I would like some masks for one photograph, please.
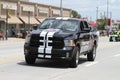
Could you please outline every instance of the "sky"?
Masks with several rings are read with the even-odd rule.
[[[75,10],[83,17],[87,17],[89,20],[94,21],[96,20],[96,16],[97,8],[98,6],[98,17],[99,19],[101,15],[104,16],[102,15],[107,15],[107,0],[62,0],[62,6],[62,7],[71,9]],[[120,0],[108,0],[108,18],[110,18],[110,16],[113,20],[117,20],[119,19],[120,21]],[[29,1],[37,3],[41,3],[43,4],[56,6],[60,7],[60,2],[61,0],[29,0]],[[111,12],[111,16],[110,14]]]

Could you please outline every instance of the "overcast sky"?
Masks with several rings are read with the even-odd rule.
[[[95,21],[96,17],[96,12],[97,8],[95,7],[99,7],[98,10],[99,10],[98,14],[99,12],[98,16],[100,17],[101,13],[103,16],[105,11],[105,16],[107,12],[107,0],[62,0],[62,6],[65,8],[69,8],[75,10],[80,14],[83,16],[81,17],[88,17],[90,21],[91,20]],[[117,20],[115,19],[120,19],[120,0],[108,0],[109,2],[109,12],[108,16],[110,17],[110,12],[112,12],[112,19]],[[52,5],[60,7],[60,0],[29,0],[32,2],[41,3],[49,5]]]

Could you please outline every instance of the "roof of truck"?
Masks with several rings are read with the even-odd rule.
[[[55,19],[68,20],[74,20],[85,21],[85,20],[77,18],[73,18],[65,17],[50,17],[45,19]]]

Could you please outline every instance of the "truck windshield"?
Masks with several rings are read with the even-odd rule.
[[[38,27],[41,29],[47,29],[51,28],[56,29],[60,29],[66,31],[77,31],[79,23],[78,25],[78,21],[72,20],[48,20],[50,19],[46,20]]]

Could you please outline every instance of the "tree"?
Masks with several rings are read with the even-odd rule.
[[[104,30],[106,25],[107,25],[107,24],[106,20],[107,22],[106,18],[101,18],[103,19],[98,19],[97,22],[99,31],[100,30]]]
[[[78,13],[77,18],[81,18],[81,15],[79,14]]]
[[[81,16],[80,13],[79,15],[77,11],[73,10],[72,11],[73,18],[81,18]]]

